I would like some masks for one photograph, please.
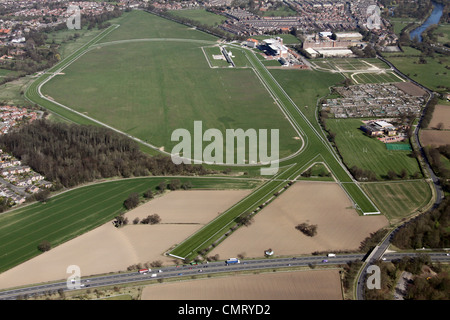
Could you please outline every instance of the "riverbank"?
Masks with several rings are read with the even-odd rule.
[[[443,13],[444,5],[439,3],[433,2],[432,1],[433,8],[431,12],[422,24],[418,27],[410,32],[409,31],[410,40],[414,40],[416,37],[419,42],[422,42],[422,33],[426,30],[432,25],[438,24],[441,18]]]

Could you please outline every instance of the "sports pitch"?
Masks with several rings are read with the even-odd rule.
[[[377,178],[382,179],[387,176],[388,172],[392,170],[398,174],[405,168],[409,176],[421,171],[420,170],[417,160],[409,156],[410,152],[409,144],[400,144],[405,146],[404,149],[398,149],[394,150],[389,147],[392,144],[385,144],[373,137],[368,137],[358,128],[364,123],[359,119],[327,119],[327,127],[336,134],[335,138],[336,144],[344,160],[348,167],[356,166],[365,169],[370,169],[376,174]]]

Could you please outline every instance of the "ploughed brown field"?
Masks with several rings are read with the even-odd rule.
[[[401,90],[410,95],[415,96],[422,96],[426,94],[426,91],[418,86],[410,82],[400,82],[393,84],[396,86]]]
[[[440,129],[449,130],[450,128],[450,105],[436,105],[433,114],[432,118],[428,127],[431,129],[437,128],[439,123],[443,123],[443,127]],[[447,142],[450,143],[450,141]]]
[[[305,271],[282,272],[245,275],[238,275],[221,278],[200,279],[177,282],[157,284],[148,286],[143,290],[141,300],[342,300],[339,270],[310,270]]]
[[[219,245],[211,251],[210,256],[218,254],[221,259],[225,259],[239,255],[250,258],[263,256],[266,250],[272,249],[275,255],[289,255],[310,254],[314,252],[349,250],[357,250],[364,239],[374,232],[388,225],[388,221],[383,215],[365,216],[359,216],[351,206],[351,202],[339,185],[333,182],[314,182],[298,181],[254,217],[253,223],[249,226],[238,229]],[[307,236],[294,227],[303,222],[317,226],[317,233],[314,237]]]
[[[450,131],[430,130],[421,130],[420,135],[420,139],[421,143],[423,146],[432,145],[438,146],[450,144]]]
[[[71,275],[66,273],[68,265],[76,265],[80,267],[82,277],[86,276],[111,272],[126,271],[130,265],[160,260],[166,265],[173,264],[173,260],[163,255],[170,247],[184,240],[214,218],[220,213],[226,210],[248,194],[251,190],[192,190],[188,191],[173,191],[161,197],[156,198],[126,213],[130,224],[119,229],[113,226],[112,221],[83,235],[50,250],[18,266],[0,274],[0,288],[7,288],[23,285],[65,279]],[[135,217],[143,218],[156,213],[161,217],[161,223],[156,225],[133,225],[132,222]]]

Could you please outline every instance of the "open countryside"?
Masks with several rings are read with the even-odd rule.
[[[55,179],[55,187],[30,197],[29,203],[18,205],[0,215],[0,299],[91,299],[92,285],[97,299],[113,288],[111,299],[129,299],[124,290],[140,292],[131,299],[152,300],[298,300],[403,299],[407,295],[394,290],[400,274],[399,259],[386,261],[385,254],[398,253],[406,264],[422,263],[423,259],[405,261],[423,248],[439,257],[425,263],[433,269],[437,260],[447,269],[448,225],[445,212],[449,167],[445,86],[446,72],[434,68],[447,62],[444,46],[428,41],[446,41],[446,35],[433,36],[430,28],[421,45],[411,41],[406,46],[403,34],[411,19],[394,19],[391,31],[387,17],[377,38],[369,31],[351,26],[353,19],[343,23],[344,32],[324,30],[336,22],[322,24],[322,33],[308,29],[316,18],[311,4],[277,4],[275,8],[263,8],[261,2],[249,11],[244,3],[238,8],[204,7],[196,1],[157,3],[137,0],[137,4],[88,4],[81,11],[92,15],[81,30],[44,31],[48,50],[61,50],[53,64],[32,76],[19,95],[13,85],[0,95],[45,110],[44,120],[71,126],[85,126],[110,130],[103,136],[94,130],[78,146],[62,125],[56,135],[68,140],[65,148],[80,154],[84,167],[77,174],[85,174],[90,162],[96,177],[74,186]],[[279,130],[279,158],[274,175],[261,174],[269,165],[260,158],[250,163],[251,140],[247,139],[244,164],[205,163],[176,165],[167,160],[177,142],[171,138],[175,129],[184,129],[195,138],[194,122],[201,122],[203,130],[216,129],[223,134],[230,129]],[[26,163],[54,152],[45,140],[23,152],[20,126],[15,140],[0,139]],[[382,266],[383,290],[375,292],[365,287],[365,272],[372,263]],[[59,283],[66,282],[68,265],[78,265],[82,272],[82,289],[61,288]],[[70,157],[55,157],[55,170],[75,172],[76,164]],[[124,154],[106,152],[115,135],[131,140],[130,145],[118,143]],[[363,22],[359,12],[342,10],[340,2],[326,20],[354,15]],[[401,37],[400,51],[383,52],[393,38],[391,32]],[[139,164],[129,169],[124,167],[125,153],[134,155]],[[344,112],[340,113],[329,102],[341,99]],[[309,51],[304,49],[311,36],[315,39],[316,48]],[[89,9],[99,7],[109,8],[101,17]],[[302,21],[295,16],[300,8],[311,22]],[[431,46],[440,51],[433,57],[424,57]],[[15,74],[0,66],[0,78]],[[333,43],[337,57],[330,58],[328,43]],[[91,148],[88,141],[97,141],[101,148]],[[256,269],[244,270],[253,260]],[[351,43],[354,47],[340,48],[341,43]],[[112,279],[101,286],[102,276]],[[278,29],[261,31],[276,24]],[[209,144],[203,136],[203,148]],[[444,23],[439,32],[447,30]]]

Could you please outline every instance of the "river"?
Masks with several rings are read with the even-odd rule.
[[[440,19],[442,15],[444,6],[443,5],[438,3],[432,2],[433,6],[433,9],[431,14],[423,24],[419,27],[410,32],[410,39],[412,40],[416,37],[418,37],[419,42],[422,42],[422,38],[421,34],[430,26],[434,24],[438,24]]]

